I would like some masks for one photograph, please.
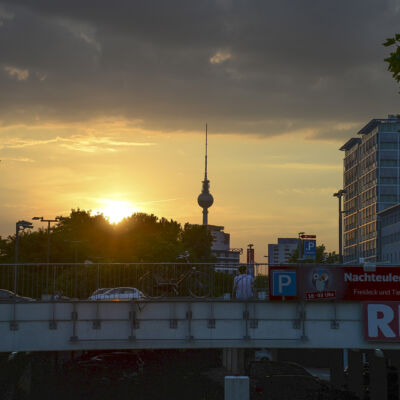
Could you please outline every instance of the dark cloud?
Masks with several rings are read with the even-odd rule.
[[[148,129],[175,130],[197,130],[206,119],[212,124],[214,132],[247,133],[265,136],[308,130],[318,139],[342,139],[344,128],[335,126],[339,123],[360,122],[397,111],[399,103],[396,85],[387,71],[383,59],[387,50],[380,44],[398,29],[400,2],[395,0],[317,1],[307,0],[296,2],[285,0],[248,2],[231,0],[200,1],[142,1],[120,0],[111,3],[105,0],[56,2],[52,0],[10,0],[0,3],[0,118],[3,124],[37,120],[82,121],[98,117],[121,117],[142,121],[141,126]],[[30,71],[27,79],[19,79],[18,71]]]

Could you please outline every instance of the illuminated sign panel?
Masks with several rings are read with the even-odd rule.
[[[400,301],[400,267],[377,266],[374,271],[367,271],[361,266],[335,266],[327,264],[309,264],[311,265],[291,266],[269,266],[270,277],[273,276],[274,271],[287,272],[296,272],[296,294],[293,299],[312,300],[335,299],[339,300],[362,301],[371,301],[375,300],[390,301]],[[283,295],[280,295],[272,290],[275,286],[270,278],[270,300],[281,300]]]

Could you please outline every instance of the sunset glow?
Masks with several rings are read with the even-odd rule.
[[[238,2],[232,1],[190,2],[184,7],[176,0],[148,2],[115,0],[111,9],[108,1],[96,0],[94,13],[74,1],[0,0],[0,88],[0,237],[7,238],[16,233],[16,222],[38,216],[53,219],[57,216],[67,217],[74,210],[90,211],[92,215],[102,214],[114,224],[138,211],[179,223],[202,224],[204,214],[197,201],[205,174],[205,126],[208,126],[207,178],[214,201],[208,215],[209,225],[223,226],[230,235],[230,247],[246,249],[250,243],[254,245],[256,262],[265,262],[268,244],[280,238],[296,238],[300,231],[317,235],[317,241],[329,251],[338,250],[338,202],[334,194],[343,187],[343,152],[340,148],[373,118],[380,119],[399,110],[399,89],[384,61],[391,50],[381,44],[399,31],[400,8],[397,0],[366,1],[301,2],[295,7],[290,1],[272,2]],[[34,221],[34,232],[46,226],[39,221]]]
[[[109,200],[102,200],[104,206],[100,209],[93,212],[96,214],[102,214],[108,219],[110,223],[118,223],[125,218],[130,216],[134,213],[138,211],[138,208],[133,205],[129,202],[125,201]]]

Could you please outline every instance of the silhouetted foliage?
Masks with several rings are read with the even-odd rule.
[[[189,252],[190,256],[188,261],[193,262],[200,262],[215,261],[211,254],[211,247],[213,239],[211,234],[207,227],[202,225],[193,225],[186,223],[183,231],[181,236],[183,248]]]
[[[387,69],[391,72],[394,79],[400,84],[400,34],[395,34],[395,36],[386,40],[383,44],[386,47],[390,47],[395,46],[393,50],[385,60],[388,65]]]
[[[64,263],[83,262],[87,260],[94,262],[172,262],[177,261],[179,255],[186,251],[190,254],[188,262],[210,262],[215,260],[211,254],[212,234],[203,226],[186,224],[184,228],[176,221],[159,218],[152,214],[136,213],[116,224],[112,224],[102,215],[91,215],[90,211],[73,209],[68,217],[62,220],[50,228],[50,262]],[[46,228],[41,228],[37,231],[28,230],[19,233],[19,263],[37,263],[46,262],[47,256],[47,243],[48,237]],[[14,262],[15,244],[15,234],[5,239],[0,238],[0,261],[5,264]]]
[[[326,249],[324,244],[322,244],[316,247],[316,256],[315,260],[311,259],[303,259],[299,260],[299,251],[297,247],[291,254],[289,259],[289,263],[299,263],[297,262],[306,263],[335,263],[339,262],[339,256],[334,252],[330,253],[326,256],[325,249]]]

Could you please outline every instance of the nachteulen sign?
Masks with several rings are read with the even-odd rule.
[[[280,266],[269,266],[270,284],[270,300],[292,299],[311,300],[341,300],[364,301],[373,300],[400,301],[400,266],[377,266],[374,271],[365,270],[363,266],[345,266],[315,265],[314,264],[297,266],[290,265]]]

